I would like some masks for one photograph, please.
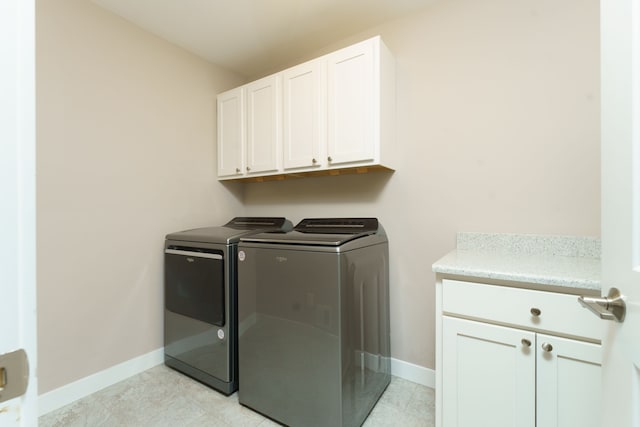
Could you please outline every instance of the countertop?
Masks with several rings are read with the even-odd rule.
[[[444,275],[534,284],[539,288],[549,287],[579,290],[601,291],[600,270],[600,239],[590,237],[474,233],[457,233],[457,248],[434,263],[432,267],[434,272]]]

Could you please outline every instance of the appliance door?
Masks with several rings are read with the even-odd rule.
[[[213,249],[199,249],[183,247],[169,247],[165,252],[165,307],[170,311],[217,326],[224,326],[225,320],[224,285],[224,263],[222,251]]]
[[[223,250],[195,248],[179,246],[168,246],[165,252],[165,359],[170,358],[167,363],[208,384],[212,376],[224,382],[231,381],[229,353],[229,325],[225,324],[225,255]]]

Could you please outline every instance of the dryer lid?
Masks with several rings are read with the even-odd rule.
[[[263,230],[288,231],[286,224],[289,221],[282,217],[235,217],[223,226],[226,227],[236,229]]]
[[[291,230],[292,226],[291,222],[283,217],[236,217],[223,226],[192,229],[169,234],[166,237],[167,240],[229,244],[238,242],[241,237],[254,233],[267,232],[285,232]]]

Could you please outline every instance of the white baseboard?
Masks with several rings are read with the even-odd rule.
[[[73,402],[160,364],[164,363],[164,349],[161,348],[129,360],[43,394],[38,397],[39,416],[43,415],[67,405]],[[393,375],[435,389],[435,371],[427,368],[397,359],[391,357],[391,370]]]
[[[435,372],[434,370],[397,359],[391,357],[391,371],[392,375],[401,378],[432,388],[435,388]]]
[[[144,371],[160,364],[164,363],[164,349],[160,348],[143,355],[134,358],[53,390],[43,394],[38,397],[39,417],[73,402]]]

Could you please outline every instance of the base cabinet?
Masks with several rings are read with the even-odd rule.
[[[535,427],[535,356],[533,348],[522,345],[522,341],[535,342],[535,333],[460,319],[445,317],[443,321],[443,422],[445,426],[472,427],[482,426],[503,427]]]
[[[504,427],[601,427],[601,368],[602,350],[599,341],[602,329],[590,313],[577,311],[577,318],[566,317],[561,321],[553,321],[559,313],[571,311],[577,297],[564,294],[481,284],[443,280],[440,305],[441,331],[438,340],[441,378],[437,381],[441,395],[438,406],[440,427],[472,427],[481,426]],[[512,309],[528,300],[532,303],[524,317]],[[578,330],[573,324],[578,322],[580,330],[592,332],[582,339],[564,332]],[[478,306],[486,302],[495,304],[478,319]],[[461,297],[474,294],[467,302],[459,302]],[[491,298],[481,298],[484,289]],[[505,298],[496,298],[502,290]],[[541,330],[540,324],[549,329]]]
[[[541,334],[537,334],[537,406],[536,417],[538,426],[561,427],[579,426],[590,427],[601,427],[601,366],[602,352],[601,345]]]

